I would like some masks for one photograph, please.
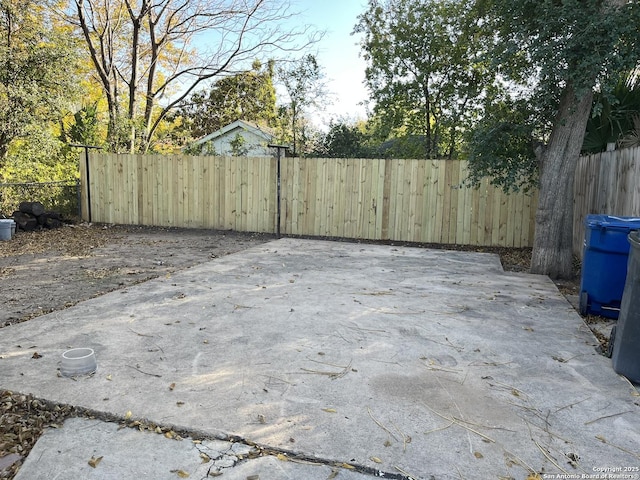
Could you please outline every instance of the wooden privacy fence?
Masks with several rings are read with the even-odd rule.
[[[604,152],[580,158],[576,170],[574,186],[574,242],[573,246],[574,254],[581,256],[585,231],[584,221],[587,214],[601,214],[632,217],[640,217],[640,147],[631,148]]]
[[[524,194],[506,194],[484,182],[478,190],[461,186],[467,171],[467,162],[450,160],[339,159],[283,158],[281,162],[281,199],[280,232],[285,235],[301,235],[468,245],[523,247],[532,245],[537,197]],[[94,222],[234,230],[276,233],[277,205],[276,191],[277,159],[269,157],[223,157],[102,154],[90,153],[90,158],[80,161],[83,190],[83,218]]]

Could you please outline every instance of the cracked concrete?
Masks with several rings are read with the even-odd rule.
[[[639,398],[636,389],[612,371],[610,360],[595,353],[597,340],[548,277],[504,273],[496,255],[384,246],[283,239],[88,301],[66,310],[4,329],[0,344],[0,383],[1,387],[123,418],[128,411],[134,418],[222,440],[236,438],[269,454],[252,458],[228,454],[231,445],[211,443],[221,463],[239,459],[232,468],[204,460],[189,439],[179,442],[101,422],[86,428],[76,419],[43,435],[21,470],[19,480],[54,477],[49,472],[63,465],[59,478],[134,478],[152,472],[147,478],[175,478],[181,471],[191,478],[206,478],[218,466],[226,478],[362,479],[371,477],[428,479],[479,478],[524,478],[532,472],[588,474],[603,466],[640,466]],[[96,375],[73,380],[56,375],[62,350],[78,346],[95,348],[98,364]],[[86,465],[93,454],[104,458],[96,468]],[[70,446],[77,435],[85,439],[75,448]],[[128,445],[119,435],[137,437]],[[160,441],[170,446],[150,448]]]
[[[363,475],[349,470],[318,462],[290,460],[274,455],[261,455],[257,448],[240,443],[233,443],[217,440],[168,439],[161,435],[128,428],[120,428],[118,424],[83,418],[67,419],[63,428],[48,430],[40,439],[16,478],[33,480],[124,479],[152,479],[156,480],[181,478],[204,479],[220,476],[226,480],[245,480],[249,478],[269,480],[301,479],[316,480],[331,478],[350,480],[361,480]],[[90,465],[91,458],[95,466]]]

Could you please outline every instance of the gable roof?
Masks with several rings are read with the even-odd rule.
[[[221,137],[237,129],[245,130],[250,132],[257,136],[262,138],[266,141],[272,141],[273,136],[262,130],[257,126],[242,120],[238,120],[225,126],[214,132],[202,137],[194,142],[192,144],[197,145]]]

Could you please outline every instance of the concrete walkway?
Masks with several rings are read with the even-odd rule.
[[[547,277],[504,273],[495,255],[359,244],[283,239],[71,307],[0,331],[0,387],[87,409],[105,417],[170,427],[182,434],[182,442],[98,420],[74,419],[42,436],[18,475],[18,479],[201,478],[222,473],[226,479],[354,479],[379,477],[406,479],[526,478],[529,473],[592,475],[607,467],[640,467],[640,398],[632,385],[612,371],[610,360],[595,353],[596,339]],[[59,376],[60,354],[70,347],[92,347],[96,353],[99,368],[93,376],[71,379]],[[102,456],[95,468],[87,462]]]

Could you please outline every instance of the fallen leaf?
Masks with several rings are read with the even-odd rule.
[[[88,463],[92,468],[96,468],[97,466],[103,458],[103,456],[97,457],[92,456]]]
[[[132,413],[131,411],[127,411],[125,415],[125,419],[130,419],[132,417]]]
[[[112,379],[112,375],[110,374],[106,376],[106,380],[111,381]]]
[[[380,464],[382,463],[382,460],[380,458],[373,456],[369,458],[375,463]]]
[[[202,458],[202,463],[207,463],[212,459],[205,453],[201,452],[200,454],[201,460]]]
[[[341,466],[343,468],[353,470],[355,469],[355,467],[351,465],[346,463],[342,463]]]
[[[182,470],[173,470],[170,472],[175,473],[176,473],[178,477],[183,478],[188,478],[190,475],[186,471]]]
[[[276,458],[281,461],[289,461],[289,459],[284,454],[280,453],[278,454],[277,454]]]
[[[474,452],[474,454],[475,458],[479,459],[483,458],[483,454],[479,452],[475,451],[477,452]]]
[[[175,383],[171,383],[169,386],[169,390],[172,391],[173,391],[176,385]]]
[[[322,410],[328,413],[337,413],[337,410],[332,408],[323,408]]]

